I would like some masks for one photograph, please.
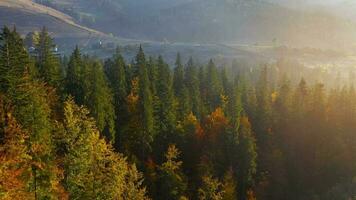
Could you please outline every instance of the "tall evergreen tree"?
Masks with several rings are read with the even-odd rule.
[[[160,166],[159,171],[158,186],[158,190],[157,199],[161,199],[163,200],[167,199],[176,200],[180,200],[184,198],[186,187],[187,187],[183,173],[181,172],[181,168],[182,162],[177,160],[180,153],[178,149],[174,145],[170,145],[165,155],[166,161]]]
[[[46,28],[44,26],[43,28],[39,35],[39,39],[37,44],[36,45],[36,52],[35,56],[37,69],[38,69],[39,77],[42,79],[51,86],[60,89],[61,81],[62,81],[62,77],[59,58],[56,56],[54,51],[55,45],[53,42],[53,40],[49,35]]]
[[[206,103],[208,107],[208,110],[211,111],[215,110],[218,106],[221,106],[220,95],[223,94],[223,90],[218,70],[215,64],[212,60],[210,60],[207,67],[205,83],[206,85],[206,92],[207,98]]]
[[[53,129],[52,125],[50,100],[53,99],[51,90],[45,86],[45,84],[33,79],[30,67],[29,56],[24,48],[22,40],[15,30],[11,32],[6,27],[2,33],[3,44],[1,47],[1,68],[3,81],[1,85],[8,97],[14,105],[14,115],[17,120],[24,130],[29,132],[28,144],[29,154],[31,157],[32,179],[29,184],[30,186],[30,192],[33,192],[35,198],[44,198],[53,199],[58,195],[60,188],[58,185],[61,178],[57,167],[55,164],[55,159],[53,155],[52,133]]]
[[[200,117],[201,113],[201,101],[200,84],[198,76],[198,69],[195,65],[193,61],[192,57],[190,57],[186,65],[185,72],[184,71],[185,77],[184,75],[185,79],[184,82],[188,91],[189,100],[190,104],[190,109],[193,113],[196,116]]]
[[[84,69],[84,65],[80,51],[78,46],[76,46],[76,47],[69,59],[68,67],[66,71],[65,85],[66,93],[73,96],[76,103],[80,105],[84,105],[84,89],[82,83],[82,76]]]
[[[185,77],[184,76],[184,68],[181,62],[181,58],[179,52],[177,55],[176,62],[174,70],[173,87],[174,93],[176,97],[177,103],[177,120],[182,121],[183,121],[185,116],[191,111],[191,107],[188,94],[188,90],[185,83],[184,82]]]
[[[116,120],[116,134],[117,134],[115,143],[117,148],[120,146],[121,142],[120,143],[122,132],[122,130],[125,123],[125,119],[127,118],[127,111],[126,98],[128,94],[128,90],[126,74],[125,70],[126,66],[124,59],[120,53],[121,52],[117,49],[112,59],[113,60],[108,60],[105,64],[105,71],[109,81],[112,90],[114,95],[114,101],[113,103],[115,108]]]
[[[113,104],[113,99],[111,91],[108,84],[104,73],[103,66],[97,61],[92,61],[87,67],[88,73],[85,77],[85,80],[89,80],[89,86],[84,88],[85,98],[85,104],[90,110],[92,116],[96,119],[98,129],[106,136],[108,140],[115,141],[115,112]]]
[[[152,150],[151,146],[155,135],[154,128],[153,103],[153,99],[152,94],[150,88],[150,84],[148,76],[146,59],[141,46],[137,55],[133,73],[134,77],[131,81],[130,87],[131,91],[127,98],[129,121],[126,126],[125,141],[126,139],[125,145],[129,148],[137,148],[136,150],[132,151],[135,157],[140,159],[137,161],[144,161]],[[136,138],[132,137],[136,135]]]
[[[5,100],[3,96],[0,96],[0,133],[1,137],[0,154],[0,163],[1,161],[0,170],[0,198],[5,200],[16,199],[30,199],[31,194],[28,187],[31,179],[30,175],[31,169],[31,159],[28,147],[25,143],[28,136],[28,132],[23,131],[20,126],[16,121],[11,113],[11,108]]]
[[[21,77],[26,73],[33,73],[33,70],[28,53],[24,47],[23,41],[18,33],[17,33],[15,28],[11,31],[6,25],[2,30],[0,37],[0,81],[1,85],[0,87],[0,91],[6,94],[12,89],[18,86],[22,81]]]
[[[65,147],[64,161],[65,177],[64,181],[66,188],[70,193],[70,198],[77,199],[113,199],[132,200],[136,199],[141,200],[147,199],[145,193],[145,189],[141,187],[141,176],[137,171],[135,167],[128,164],[123,156],[114,152],[113,149],[105,140],[101,139],[94,120],[88,116],[88,110],[82,107],[78,107],[72,100],[65,102],[64,121],[62,130],[64,131],[59,139],[58,143]]]
[[[167,133],[171,133],[174,131],[176,120],[175,115],[174,100],[174,96],[172,88],[172,78],[170,70],[168,64],[164,63],[163,58],[159,55],[158,62],[158,78],[156,84],[157,95],[159,100],[159,109],[157,113],[158,117],[157,118],[157,123],[159,123],[159,128],[160,132]]]

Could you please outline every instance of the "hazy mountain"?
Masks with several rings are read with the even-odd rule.
[[[71,29],[84,30],[88,27],[107,33],[111,33],[117,36],[142,40],[148,40],[178,42],[209,43],[263,45],[271,46],[276,45],[287,45],[299,47],[308,46],[326,48],[341,48],[356,45],[356,26],[349,20],[328,13],[325,9],[321,12],[314,9],[295,9],[284,5],[300,4],[307,5],[316,1],[286,0],[34,0],[33,5],[41,4],[51,12],[28,11],[27,7],[17,8],[2,6],[0,24],[16,24],[20,27],[25,26],[52,26],[54,31],[58,27],[58,32],[67,32],[70,36]],[[67,22],[60,17],[58,19],[51,14],[53,10],[63,14],[71,23]],[[30,2],[30,0],[2,0],[6,2]],[[59,22],[70,26],[63,27],[55,25]],[[336,0],[331,0],[327,3],[337,3]],[[26,15],[19,15],[19,13],[26,13]],[[45,24],[40,20],[46,20]],[[27,20],[32,18],[36,20]]]
[[[295,46],[312,46],[328,48],[332,46],[341,47],[356,43],[356,27],[345,20],[323,12],[293,9],[282,5],[302,4],[306,5],[319,2],[312,0],[308,1],[296,0],[272,0],[268,2],[260,0],[74,0],[53,0],[50,6],[72,15],[80,23],[99,30],[116,35],[129,38],[179,42],[233,43],[262,44],[269,45],[276,44],[283,44]],[[327,3],[334,3],[338,0],[331,0]]]
[[[35,3],[30,0],[0,0],[0,26],[16,26],[17,31],[23,34],[27,34],[28,32],[41,30],[43,26],[46,26],[52,36],[61,41],[66,42],[71,44],[80,43],[80,41],[86,41],[90,38],[109,38],[106,34],[86,27],[75,22],[73,18],[70,16],[51,8]]]

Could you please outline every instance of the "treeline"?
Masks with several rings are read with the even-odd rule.
[[[202,200],[311,199],[354,199],[356,194],[356,93],[352,85],[328,90],[320,83],[309,85],[303,78],[297,84],[287,77],[294,77],[291,71],[276,70],[276,66],[250,67],[234,64],[230,67],[217,67],[212,59],[207,65],[197,65],[192,58],[184,65],[178,53],[173,71],[163,58],[146,57],[141,46],[133,62],[127,63],[118,50],[111,58],[104,61],[82,54],[79,48],[75,49],[69,59],[63,59],[56,56],[53,51],[54,43],[45,28],[41,31],[33,53],[29,55],[18,33],[5,27],[0,36],[0,199],[122,199],[126,200],[155,199],[169,200],[198,199]]]

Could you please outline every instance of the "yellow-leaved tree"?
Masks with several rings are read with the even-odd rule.
[[[134,165],[130,165],[122,155],[115,152],[111,144],[106,142],[101,136],[95,124],[94,119],[88,117],[89,112],[86,108],[77,106],[71,98],[64,105],[64,120],[62,128],[60,128],[63,135],[59,135],[57,143],[60,148],[59,151],[63,153],[64,167],[64,185],[68,192],[71,199],[108,199],[123,200],[139,200],[148,199],[146,196],[146,190],[142,185],[142,175],[139,173]]]

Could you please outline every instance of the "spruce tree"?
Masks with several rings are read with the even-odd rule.
[[[1,83],[0,87],[0,91],[6,94],[11,90],[18,86],[21,82],[21,77],[26,73],[34,73],[33,68],[31,64],[29,56],[24,46],[23,41],[18,33],[17,33],[15,28],[11,31],[6,25],[2,30],[0,37],[0,83]]]
[[[188,95],[190,104],[190,109],[193,113],[196,116],[200,117],[201,115],[201,99],[200,86],[200,82],[198,76],[198,69],[195,65],[193,61],[192,57],[190,57],[186,66],[184,74],[185,74],[185,78],[184,82],[188,91]]]
[[[132,130],[132,133],[126,132],[126,134],[137,134],[136,141],[130,141],[128,145],[131,146],[137,142],[139,147],[139,148],[134,151],[136,155],[135,156],[141,161],[145,160],[151,151],[151,145],[153,141],[155,134],[154,130],[153,99],[152,94],[150,88],[150,81],[148,76],[148,72],[146,60],[142,47],[140,46],[139,52],[137,54],[133,73],[133,77],[134,77],[131,81],[131,92],[128,96],[127,100],[130,108],[129,109],[130,121],[127,125],[127,129],[128,131]],[[127,135],[126,138],[132,138],[131,136]]]
[[[174,96],[172,88],[172,79],[170,70],[168,64],[164,63],[163,58],[159,55],[157,67],[158,69],[158,78],[156,84],[157,95],[159,100],[159,109],[157,113],[158,117],[157,119],[157,123],[159,123],[159,128],[160,132],[165,133],[172,133],[175,127],[176,120],[175,115],[174,100]]]
[[[105,76],[102,64],[97,61],[91,61],[88,66],[88,73],[85,77],[85,80],[89,80],[89,85],[84,88],[85,97],[85,104],[91,112],[91,116],[92,116],[96,119],[98,129],[106,136],[108,140],[115,141],[115,110],[113,104],[113,97]]]
[[[187,186],[186,181],[184,175],[181,170],[182,161],[178,161],[178,157],[180,153],[178,149],[177,149],[175,145],[169,145],[168,149],[165,155],[166,160],[159,168],[158,186],[158,190],[157,199],[161,199],[163,200],[167,199],[176,200],[180,200],[184,198],[185,192]]]
[[[30,175],[31,169],[31,158],[29,154],[29,149],[25,142],[28,136],[29,138],[28,132],[23,131],[20,126],[14,118],[11,112],[11,108],[8,101],[7,103],[4,96],[0,96],[0,133],[1,137],[0,154],[0,159],[1,163],[0,168],[0,199],[30,199],[31,194],[28,187],[31,179]]]
[[[51,86],[57,88],[57,89],[61,89],[60,87],[62,79],[62,77],[59,58],[55,55],[54,51],[55,45],[53,42],[53,40],[49,35],[46,28],[44,26],[43,28],[39,35],[39,39],[37,44],[36,45],[35,57],[37,70],[38,70],[38,74],[40,78]]]
[[[217,67],[216,67],[215,63],[211,60],[210,60],[207,67],[205,83],[206,85],[206,94],[207,100],[206,98],[206,103],[210,112],[214,110],[219,106],[221,106],[220,95],[223,94],[221,82]]]
[[[122,130],[126,121],[127,115],[127,111],[126,98],[128,94],[128,89],[126,75],[125,71],[126,65],[124,59],[121,54],[118,48],[112,59],[108,60],[105,64],[105,71],[109,81],[111,89],[113,93],[114,99],[113,104],[115,108],[116,120],[115,126],[116,128],[116,134],[117,134],[115,142],[117,149],[121,143],[120,141],[122,133]]]
[[[129,165],[121,154],[115,153],[111,145],[101,138],[98,130],[93,119],[88,116],[89,112],[86,108],[77,106],[72,100],[65,101],[64,112],[63,132],[59,139],[58,143],[65,147],[64,162],[64,173],[65,177],[64,182],[66,188],[69,192],[69,197],[75,199],[103,199],[142,200],[146,199],[145,190],[141,185],[142,183],[141,176],[137,171],[135,166]]]
[[[176,62],[174,70],[173,84],[173,88],[177,103],[177,120],[179,121],[183,121],[185,116],[191,111],[191,107],[188,94],[188,90],[185,83],[184,82],[185,77],[184,76],[184,68],[181,62],[181,58],[179,52],[177,55]]]
[[[53,125],[50,101],[54,98],[50,89],[43,83],[33,78],[29,56],[24,48],[22,40],[15,29],[12,32],[5,28],[1,37],[3,41],[0,51],[1,53],[1,68],[3,81],[1,85],[8,97],[14,106],[14,116],[25,131],[29,132],[29,135],[27,144],[31,158],[32,179],[29,184],[29,191],[34,194],[35,198],[45,198],[52,199],[58,197],[60,190],[59,182],[61,178],[53,154],[54,147],[52,140]]]
[[[82,83],[82,77],[84,69],[84,64],[82,58],[82,56],[78,47],[77,45],[71,56],[70,57],[67,69],[66,71],[65,86],[66,91],[67,95],[69,95],[73,96],[76,103],[80,105],[84,105],[84,89]]]

